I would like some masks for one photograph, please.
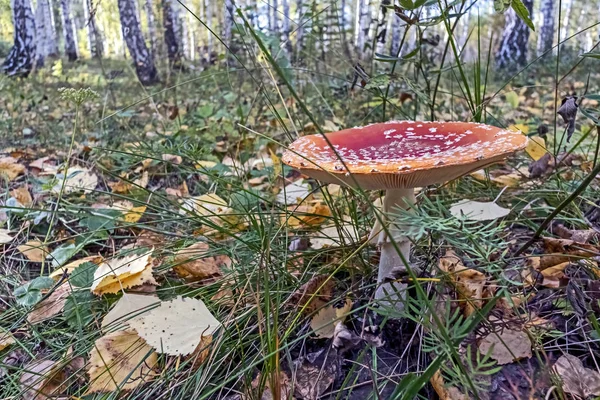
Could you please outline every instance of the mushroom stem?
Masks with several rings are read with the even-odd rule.
[[[383,206],[384,218],[390,222],[388,229],[389,236],[382,231],[378,236],[378,243],[381,247],[381,254],[378,273],[378,284],[381,284],[394,268],[407,268],[402,259],[401,254],[407,262],[409,262],[411,243],[408,237],[404,233],[407,229],[401,225],[395,224],[393,214],[397,208],[409,209],[415,202],[414,188],[407,189],[388,189],[383,202]],[[406,285],[398,284],[384,284],[379,286],[375,296],[377,300],[389,296],[393,291],[404,289]],[[395,242],[399,250],[397,251],[393,242]]]

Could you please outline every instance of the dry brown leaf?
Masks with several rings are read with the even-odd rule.
[[[49,253],[48,248],[41,241],[35,240],[31,240],[17,247],[18,250],[29,260],[33,262],[43,262]]]
[[[528,358],[532,356],[532,344],[528,335],[522,331],[508,329],[504,329],[496,333],[492,332],[479,342],[479,351],[483,354],[487,354],[491,351],[491,358],[497,361],[498,365],[505,365],[524,358]]]
[[[583,243],[579,243],[572,240],[562,239],[557,239],[544,236],[543,241],[544,250],[546,255],[541,256],[539,270],[542,271],[550,267],[569,261],[577,261],[577,259],[594,257],[600,253],[600,249],[594,245]]]
[[[316,400],[332,385],[336,378],[340,368],[339,364],[340,362],[336,352],[330,352],[323,349],[318,352],[309,354],[295,361],[295,368],[296,370],[294,388],[295,386],[295,395],[305,400]]]
[[[334,279],[328,275],[323,274],[321,275],[317,275],[312,278],[293,293],[290,299],[290,303],[302,309],[304,314],[311,314],[321,308],[331,300],[333,290],[335,286]]]
[[[196,281],[214,277],[223,276],[221,267],[229,267],[231,264],[231,259],[225,255],[201,257],[209,251],[209,245],[203,242],[198,242],[177,252],[174,258],[175,265],[173,269],[180,277],[190,281]]]
[[[286,373],[280,370],[278,378],[276,373],[272,373],[266,378],[262,393],[257,393],[261,385],[261,373],[258,374],[251,383],[251,388],[252,392],[243,398],[246,400],[254,399],[267,400],[272,400],[276,399],[281,400],[292,400],[292,389],[290,380]],[[278,393],[274,398],[273,392]]]
[[[2,157],[0,160],[0,177],[5,179],[10,182],[20,175],[25,172],[25,166],[18,163],[16,158],[11,157]]]
[[[168,163],[175,164],[173,165],[177,165],[181,164],[182,160],[182,157],[178,155],[168,154],[163,154],[162,156],[162,160]]]
[[[562,388],[565,392],[578,396],[579,398],[586,399],[591,396],[600,396],[600,373],[594,370],[584,367],[582,361],[578,358],[569,354],[565,354],[558,359],[554,366],[554,370],[561,379],[563,383]]]
[[[47,399],[62,394],[67,388],[66,382],[68,378],[66,372],[57,362],[49,360],[34,360],[23,367],[24,371],[20,379],[20,383],[23,391],[22,395],[24,400],[38,400]]]
[[[134,389],[140,385],[153,379],[155,375],[153,370],[157,363],[157,355],[147,343],[136,334],[135,330],[125,330],[110,333],[96,340],[95,345],[91,352],[88,368],[88,374],[90,378],[90,384],[86,394],[95,393],[111,392],[118,389],[125,390]]]
[[[212,335],[202,337],[200,342],[194,351],[183,359],[190,362],[190,367],[192,371],[197,370],[208,357],[210,353],[212,341]]]
[[[46,171],[50,169],[53,169],[54,165],[54,161],[49,157],[43,157],[38,159],[37,159],[30,163],[29,162],[29,167],[37,169],[41,171]]]
[[[430,382],[438,395],[440,400],[469,400],[470,398],[466,395],[462,394],[456,387],[446,385],[442,376],[439,370],[434,373],[434,374],[430,380]]]
[[[31,324],[35,324],[51,318],[62,312],[67,298],[71,292],[71,285],[64,283],[58,287],[46,298],[36,305],[34,309],[28,314],[27,319]]]
[[[332,214],[331,209],[325,204],[316,201],[314,204],[310,204],[288,207],[288,214],[281,217],[281,223],[286,224],[291,228],[297,228],[309,226],[318,226],[327,220]]]
[[[86,193],[93,191],[96,187],[98,183],[98,176],[86,168],[77,166],[70,166],[67,172],[63,171],[56,176],[58,182],[52,187],[51,191],[56,194],[60,193],[62,190],[64,194],[72,193],[80,190]]]
[[[482,307],[485,298],[489,297],[486,289],[486,278],[484,274],[476,270],[465,267],[460,259],[452,250],[448,250],[444,257],[440,258],[439,265],[440,270],[447,273],[452,283],[455,287],[461,300],[460,305],[466,316],[470,316],[475,310]]]
[[[0,332],[0,351],[4,350],[6,348],[11,345],[15,343],[15,340],[11,333],[5,332]]]
[[[327,306],[318,311],[312,318],[310,325],[313,331],[318,338],[333,338],[336,326],[344,321],[346,315],[351,311],[353,302],[348,298],[341,308],[337,308],[332,305]]]
[[[13,239],[14,241],[14,237],[10,235],[10,230],[6,229],[0,229],[0,244],[6,244],[12,242]]]
[[[22,186],[11,191],[11,196],[15,198],[20,204],[26,207],[28,207],[32,205],[33,201],[32,197],[27,186]]]

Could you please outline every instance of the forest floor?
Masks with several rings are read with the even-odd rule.
[[[401,309],[373,302],[378,251],[367,239],[382,192],[364,192],[310,180],[280,162],[283,150],[298,135],[317,132],[315,122],[327,132],[387,119],[425,119],[468,120],[470,110],[458,87],[444,81],[433,110],[422,100],[429,95],[396,81],[384,116],[381,96],[389,79],[349,90],[342,80],[323,74],[289,76],[303,103],[289,95],[284,83],[263,69],[251,79],[247,72],[215,68],[199,73],[180,73],[165,77],[162,87],[142,88],[125,64],[105,61],[104,65],[55,65],[24,80],[0,79],[0,202],[0,399],[33,398],[54,395],[64,398],[275,399],[374,399],[397,398],[561,399],[600,396],[600,326],[596,318],[600,310],[600,213],[597,205],[600,182],[594,178],[599,136],[592,120],[597,114],[600,88],[589,86],[588,75],[566,77],[556,90],[554,76],[539,72],[506,85],[500,78],[488,85],[484,121],[522,131],[532,139],[528,148],[502,164],[417,193],[418,209],[397,216],[414,229],[412,262],[417,278],[399,278],[409,283],[408,299]],[[578,93],[580,108],[573,137],[567,143],[564,123],[556,114],[564,95]],[[465,203],[480,210],[479,215],[467,214]],[[305,103],[316,118],[312,123],[302,108]],[[547,226],[533,242],[534,233],[546,220]]]

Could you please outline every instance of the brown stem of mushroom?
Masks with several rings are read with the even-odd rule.
[[[391,273],[394,268],[407,268],[402,258],[408,262],[410,257],[411,243],[409,239],[405,234],[406,228],[395,223],[393,214],[397,208],[408,209],[415,203],[414,188],[407,189],[391,189],[387,190],[383,205],[384,220],[389,221],[388,231],[389,235],[384,231],[379,232],[377,242],[381,247],[381,254],[379,266],[377,283],[381,285],[378,289],[375,296],[378,299],[386,297],[394,291],[401,289],[399,284],[382,284],[386,277]]]

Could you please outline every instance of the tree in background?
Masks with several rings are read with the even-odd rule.
[[[141,31],[134,0],[118,0],[118,5],[122,31],[124,39],[135,66],[136,73],[141,83],[145,85],[156,84],[159,80],[158,74],[152,57],[145,42]]]
[[[35,22],[31,6],[30,0],[13,0],[12,5],[12,15],[14,27],[14,41],[13,46],[10,51],[2,66],[3,71],[10,76],[26,76],[31,72],[36,55],[35,32]]]
[[[42,66],[46,58],[58,55],[58,48],[56,39],[55,28],[52,10],[52,6],[50,0],[38,0],[35,15],[36,41],[37,65]]]
[[[543,19],[543,24],[541,28],[538,40],[538,44],[537,49],[538,55],[540,55],[551,49],[553,44],[555,19],[554,12],[554,0],[541,0],[541,11]]]
[[[88,45],[90,53],[94,58],[101,58],[103,53],[103,40],[97,25],[96,22],[96,10],[93,6],[92,0],[83,0],[84,13],[86,30],[87,35],[88,39]]]
[[[75,34],[75,29],[71,15],[71,7],[70,0],[60,0],[61,6],[61,14],[63,31],[65,43],[65,53],[70,61],[74,61],[78,59],[78,51],[77,38]]]
[[[148,29],[148,33],[150,45],[150,51],[153,57],[156,55],[157,47],[157,40],[156,25],[154,13],[152,0],[144,0],[144,8],[146,13],[146,17]],[[166,41],[166,34],[165,39]],[[168,43],[167,46],[168,49]]]
[[[527,56],[528,42],[530,34],[530,29],[526,24],[516,13],[512,7],[505,12],[505,24],[500,44],[496,53],[496,63],[498,67],[502,69],[513,70],[525,65],[527,61]],[[523,0],[523,3],[531,16],[533,5],[533,0]]]
[[[174,0],[162,0],[163,19],[164,31],[164,36],[169,62],[171,66],[177,68],[181,67],[181,63],[183,56],[183,48],[177,27],[178,21],[176,19],[177,15],[174,11],[173,2]]]

